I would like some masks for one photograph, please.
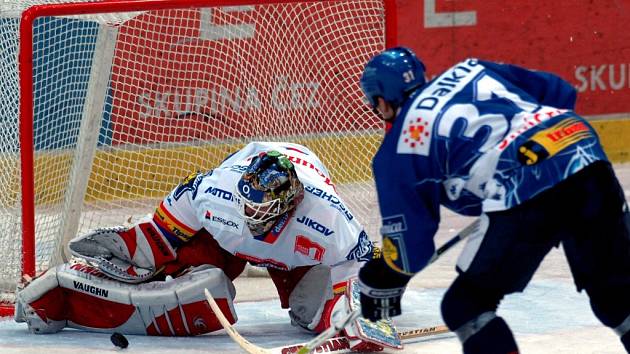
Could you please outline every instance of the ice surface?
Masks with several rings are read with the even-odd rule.
[[[573,285],[564,281],[536,280],[523,293],[510,296],[505,299],[499,312],[510,324],[514,331],[523,353],[623,353],[623,348],[611,330],[602,327],[591,313],[587,297],[575,291]],[[90,333],[67,329],[57,334],[47,335],[30,335],[25,325],[6,320],[0,322],[0,353],[109,353],[122,350],[114,348],[107,334]],[[276,299],[257,302],[239,302],[236,306],[239,318],[236,328],[251,342],[268,348],[306,341],[312,336],[290,325],[285,311],[281,309]],[[239,349],[222,330],[215,334],[189,338],[174,338],[127,336],[131,345],[123,352],[134,353],[240,353]],[[441,288],[426,289],[411,289],[405,296],[402,316],[395,321],[400,330],[431,326],[440,324],[439,305],[440,299],[445,290]],[[458,340],[452,333],[408,341],[402,353],[460,353]]]
[[[499,314],[505,318],[514,331],[522,353],[527,354],[611,354],[624,353],[623,348],[613,331],[600,325],[590,310],[588,299],[585,294],[576,292],[563,252],[555,248],[545,259],[525,292],[506,297],[499,309]],[[115,352],[136,353],[242,353],[223,331],[214,334],[188,338],[170,338],[135,336],[128,336],[130,347],[122,351],[113,346],[107,334],[88,333],[68,329],[53,335],[29,335],[25,324],[18,324],[9,319],[0,321],[0,353],[28,353],[65,354],[111,353]],[[271,280],[267,278],[240,278],[236,280],[237,294],[236,307],[239,319],[235,327],[251,342],[266,347],[273,347],[306,341],[313,337],[290,325],[286,311],[281,309]],[[400,330],[438,325],[442,323],[439,311],[441,298],[456,273],[453,269],[461,244],[450,251],[412,280],[403,300],[403,315],[395,320]],[[406,342],[406,346],[402,353],[421,353],[440,354],[461,353],[460,345],[456,337],[449,333]],[[445,211],[436,242],[442,244],[473,219],[455,216]],[[630,197],[630,165],[621,165],[615,167],[628,197]]]

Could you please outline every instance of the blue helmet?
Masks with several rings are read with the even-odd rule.
[[[365,68],[362,76],[360,82],[361,87],[364,93],[372,107],[376,109],[377,103],[376,97],[381,97],[387,102],[396,107],[400,106],[409,94],[415,89],[425,84],[425,66],[410,49],[403,47],[397,47],[383,51],[370,59]]]

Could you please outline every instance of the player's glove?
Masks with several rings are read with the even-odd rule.
[[[361,308],[363,317],[373,321],[390,318],[401,314],[401,299],[407,284],[412,277],[395,271],[388,266],[382,258],[369,260],[361,269],[359,273],[360,295]]]

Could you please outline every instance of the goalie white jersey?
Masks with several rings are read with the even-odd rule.
[[[211,172],[192,174],[165,198],[156,211],[158,224],[181,241],[186,241],[203,227],[215,238],[221,247],[236,256],[261,266],[287,270],[300,266],[323,264],[333,266],[348,261],[365,261],[372,255],[373,247],[362,227],[336,192],[327,170],[316,155],[304,146],[289,143],[255,142],[250,144],[230,156]],[[253,235],[238,212],[234,200],[235,186],[255,155],[271,150],[275,150],[287,156],[294,164],[297,174],[305,189],[303,201],[293,210],[282,216],[270,231],[261,235]]]

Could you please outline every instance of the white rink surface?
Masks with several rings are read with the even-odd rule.
[[[545,259],[525,292],[506,297],[499,309],[499,314],[505,318],[513,330],[522,354],[610,354],[625,353],[613,330],[601,326],[590,310],[587,295],[576,292],[562,250],[554,249]],[[135,336],[127,336],[131,345],[125,350],[116,349],[110,342],[109,335],[83,332],[68,329],[53,335],[29,335],[25,324],[17,324],[10,319],[0,320],[0,354],[11,353],[81,354],[102,353],[243,353],[223,331],[213,334],[190,338],[170,338]],[[285,310],[280,309],[271,280],[267,278],[240,278],[236,280],[237,294],[236,307],[239,319],[235,327],[251,342],[268,348],[307,341],[311,336],[290,325]],[[431,326],[441,324],[439,308],[441,297],[455,275],[453,268],[460,249],[460,244],[414,278],[403,300],[403,315],[395,320],[400,330]],[[452,333],[408,341],[402,353],[415,353],[440,354],[461,353],[460,344]],[[440,245],[469,223],[473,219],[459,217],[445,211],[436,242]],[[630,200],[630,164],[616,166],[617,173],[624,186],[626,198]]]

